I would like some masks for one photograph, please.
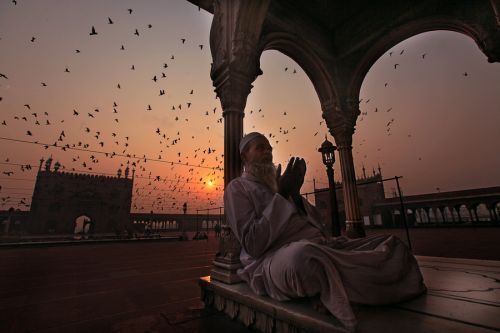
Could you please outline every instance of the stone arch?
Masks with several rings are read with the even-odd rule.
[[[490,215],[486,204],[484,203],[480,203],[475,207],[477,218],[478,216],[478,222],[485,221],[489,221],[490,219]]]
[[[445,222],[450,222],[454,221],[454,218],[452,210],[453,209],[448,206],[444,206],[443,209],[443,215]]]
[[[414,209],[415,215],[415,219],[416,223],[421,223],[425,222],[423,220],[422,214],[421,216],[420,208],[416,208]]]
[[[460,205],[457,210],[461,217],[462,221],[469,222],[473,221],[472,220],[470,216],[470,213],[466,205],[467,204],[460,204]]]
[[[327,65],[323,60],[307,42],[301,41],[297,41],[297,37],[292,34],[284,32],[273,32],[265,34],[261,37],[259,45],[259,55],[268,50],[276,50],[289,57],[299,65],[309,78],[314,88],[322,106],[332,104],[337,100],[338,92],[334,80],[331,76]]]
[[[498,223],[500,220],[500,201],[498,202],[497,202],[493,204],[493,208],[496,220]]]
[[[92,233],[95,227],[95,223],[94,219],[89,215],[91,214],[84,213],[80,213],[82,214],[77,214],[77,215],[73,220],[73,228],[72,233],[76,234],[80,234],[82,235]]]
[[[451,17],[447,18],[433,17],[428,18],[418,19],[393,27],[390,32],[380,37],[358,62],[359,65],[355,68],[349,87],[349,91],[359,92],[363,82],[368,72],[379,58],[389,50],[398,44],[405,40],[423,33],[434,31],[448,31],[460,33],[472,38],[481,51],[487,56],[489,62],[500,62],[500,52],[494,48],[499,46],[491,45],[487,42],[488,34],[480,25]]]

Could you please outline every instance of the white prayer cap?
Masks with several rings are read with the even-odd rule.
[[[250,142],[259,137],[263,137],[267,139],[263,134],[256,132],[251,132],[243,137],[240,142],[239,148],[240,154],[242,153],[245,148]]]

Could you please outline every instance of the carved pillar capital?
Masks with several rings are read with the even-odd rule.
[[[355,127],[357,118],[360,113],[359,106],[359,102],[356,100],[347,100],[342,103],[323,103],[323,116],[330,131],[339,149],[350,149],[352,145],[352,137],[355,131]]]
[[[243,113],[246,104],[247,98],[253,86],[252,85],[255,76],[241,70],[233,68],[230,65],[225,67],[221,67],[215,72],[211,74],[217,97],[220,99],[224,117],[228,112],[238,112]]]

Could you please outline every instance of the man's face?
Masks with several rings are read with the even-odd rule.
[[[272,152],[272,148],[268,140],[264,137],[257,137],[249,143],[248,149],[242,153],[242,159],[245,164],[262,163],[272,163],[273,157]]]

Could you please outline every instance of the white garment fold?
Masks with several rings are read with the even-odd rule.
[[[318,212],[307,200],[303,199],[306,215],[299,213],[292,202],[273,192],[252,175],[245,173],[240,177],[235,179],[226,186],[224,196],[226,220],[242,247],[240,258],[244,267],[238,271],[239,276],[246,282],[255,293],[283,301],[299,297],[311,297],[319,294],[324,305],[344,326],[347,331],[354,331],[356,324],[356,320],[349,303],[378,305],[401,302],[421,294],[426,290],[420,270],[414,257],[403,242],[391,235],[374,235],[358,239],[349,239],[345,237],[329,238],[320,220]]]

